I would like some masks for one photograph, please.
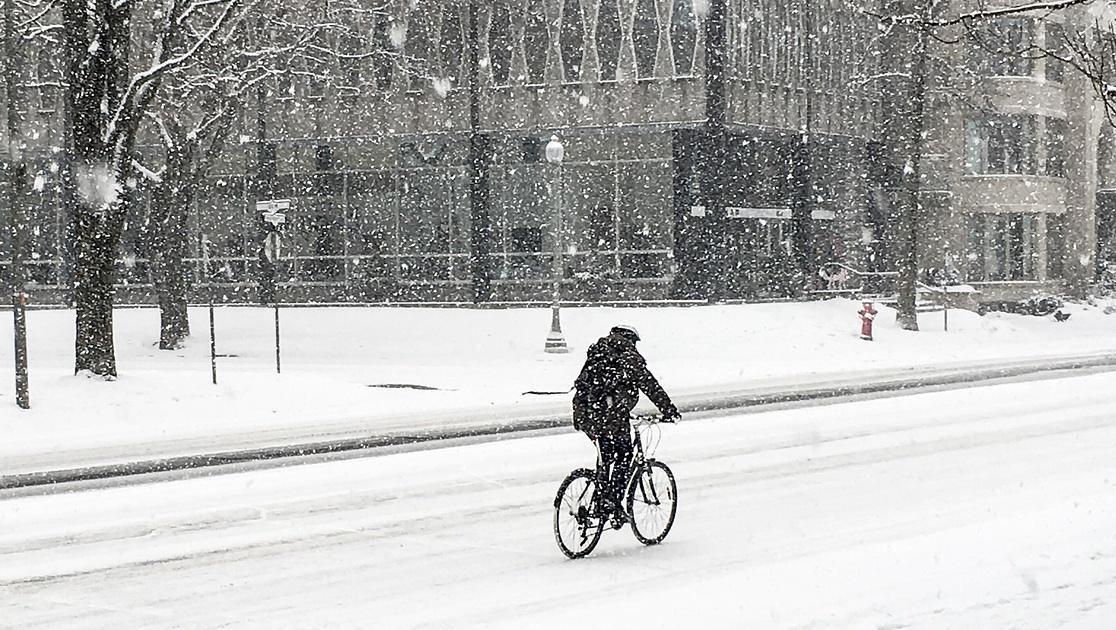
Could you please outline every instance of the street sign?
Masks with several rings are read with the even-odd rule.
[[[725,210],[727,218],[734,219],[793,219],[793,212],[791,208],[785,207],[753,208],[727,206]],[[835,212],[830,210],[812,210],[811,217],[816,220],[831,220],[835,218]],[[707,216],[707,208],[703,205],[693,205],[691,209],[691,216],[702,217]]]
[[[264,212],[263,217],[264,221],[274,226],[285,224],[285,214],[280,212]]]
[[[256,202],[256,208],[258,212],[265,213],[274,213],[289,210],[292,202],[288,199],[278,199],[274,200],[260,200]]]

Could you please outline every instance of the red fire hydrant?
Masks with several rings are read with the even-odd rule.
[[[864,300],[862,309],[858,311],[858,313],[862,322],[860,338],[869,341],[873,340],[872,331],[873,321],[878,312],[873,306],[872,302]]]

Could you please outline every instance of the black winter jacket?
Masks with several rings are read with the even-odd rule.
[[[610,334],[600,339],[588,349],[586,362],[575,382],[575,393],[573,403],[575,428],[586,432],[593,436],[605,428],[617,429],[626,428],[632,410],[636,406],[641,390],[664,415],[678,413],[670,398],[647,367],[646,361],[630,340],[620,334]]]

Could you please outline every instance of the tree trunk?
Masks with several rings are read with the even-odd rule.
[[[64,47],[66,62],[68,124],[72,130],[72,164],[68,174],[74,181],[70,182],[77,194],[74,203],[74,296],[76,311],[75,351],[75,373],[86,371],[113,379],[117,374],[113,340],[114,264],[120,241],[127,204],[127,196],[121,186],[129,174],[132,136],[117,147],[107,140],[108,118],[118,104],[128,68],[128,44],[130,3],[115,4],[106,2],[88,3],[83,0],[65,0],[62,6]]]
[[[917,247],[917,216],[919,208],[920,168],[926,76],[927,34],[923,28],[897,21],[886,25],[887,29],[881,39],[881,72],[885,73],[881,87],[882,113],[881,128],[886,196],[890,206],[888,216],[888,239],[894,267],[897,272],[897,323],[901,329],[918,330],[916,303],[918,270]],[[887,0],[884,16],[911,16],[928,17],[927,0]]]
[[[114,378],[117,374],[113,338],[113,311],[115,274],[114,263],[123,221],[111,215],[120,213],[119,208],[112,212],[95,209],[86,200],[79,200],[75,229],[75,280],[74,292],[76,309],[75,372],[88,371],[98,375]]]
[[[193,147],[180,145],[168,149],[164,180],[159,185],[153,197],[152,214],[149,220],[148,256],[151,261],[160,312],[160,350],[177,350],[190,333],[188,314],[187,292],[189,287],[189,270],[186,264],[186,219],[195,194],[195,181],[192,175],[194,154]]]

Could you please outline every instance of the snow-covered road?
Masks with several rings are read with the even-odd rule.
[[[1111,628],[1116,610],[1116,374],[1101,374],[694,421],[664,429],[658,456],[674,468],[681,494],[678,521],[664,545],[643,549],[627,530],[607,533],[589,559],[568,562],[554,545],[550,519],[554,491],[568,469],[593,462],[591,446],[581,435],[565,434],[150,484],[0,500],[0,627],[154,627],[569,628],[604,619],[643,628]]]

